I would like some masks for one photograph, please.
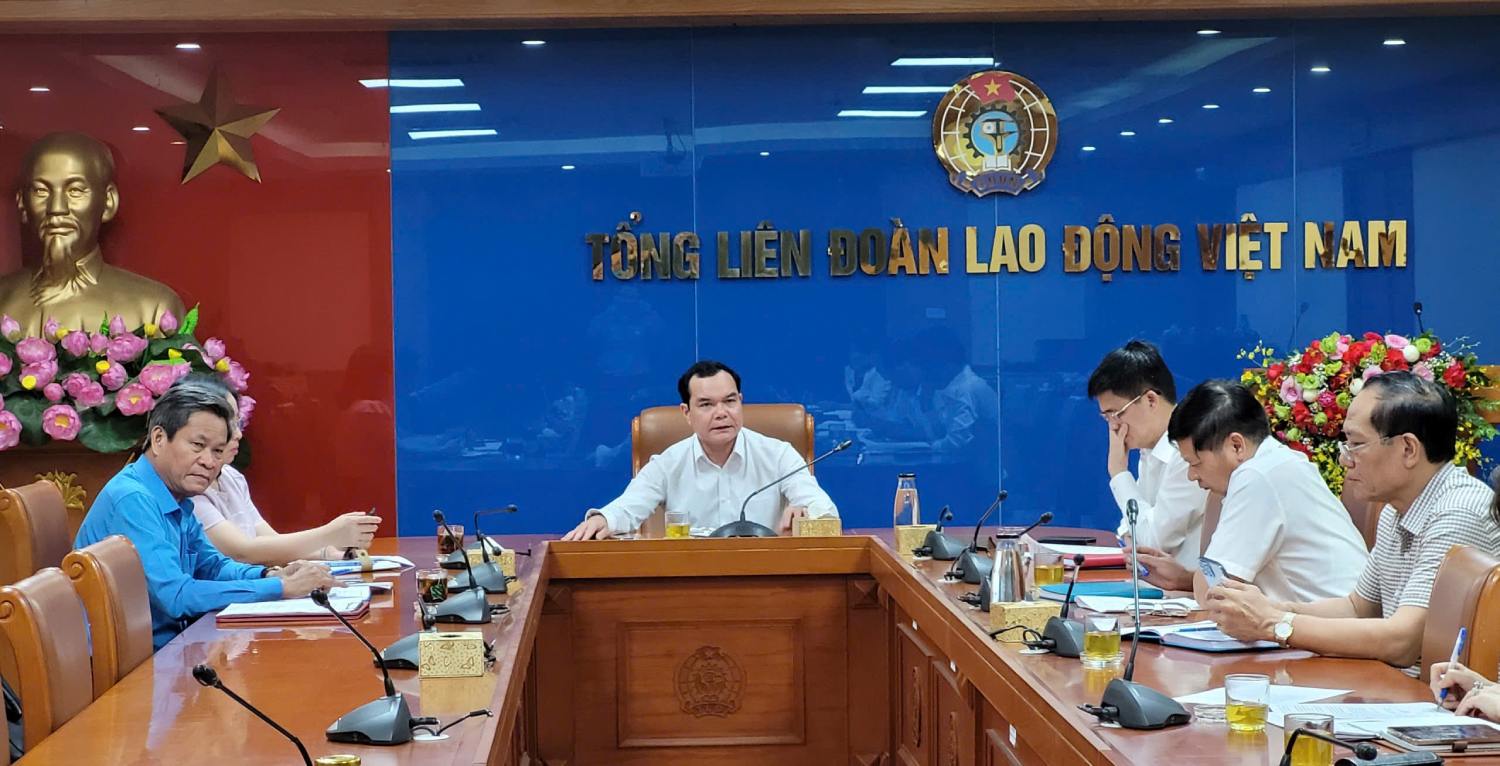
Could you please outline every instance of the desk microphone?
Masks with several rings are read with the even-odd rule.
[[[499,564],[490,557],[491,543],[481,530],[479,524],[479,519],[483,516],[505,513],[514,513],[517,509],[516,505],[512,504],[502,508],[479,511],[475,512],[473,517],[474,531],[483,562],[477,570],[472,569],[449,580],[448,588],[452,592],[466,591],[477,586],[488,593],[503,594],[507,592],[507,578]]]
[[[1140,617],[1139,570],[1137,566],[1137,523],[1139,511],[1137,501],[1132,499],[1127,502],[1126,512],[1131,543],[1130,567],[1133,587],[1133,608],[1135,628],[1132,632],[1131,651],[1122,677],[1113,679],[1108,683],[1099,706],[1079,706],[1105,723],[1115,723],[1127,729],[1159,729],[1188,723],[1191,717],[1182,705],[1160,692],[1133,681],[1133,676],[1141,629]]]
[[[1069,620],[1068,616],[1077,579],[1085,561],[1083,554],[1075,554],[1073,558],[1074,568],[1059,615],[1049,618],[1042,632],[1041,646],[1048,649],[1057,656],[1072,658],[1079,657],[1082,652],[1085,631],[1083,624],[1075,620]]]
[[[247,701],[222,684],[216,671],[210,666],[206,664],[198,664],[192,669],[192,674],[196,681],[204,686],[217,689],[259,718],[292,742],[297,748],[306,766],[312,766],[312,760],[302,742],[295,736]]]
[[[1382,756],[1374,745],[1366,742],[1351,742],[1317,731],[1301,728],[1293,732],[1286,745],[1280,766],[1289,766],[1296,741],[1299,736],[1307,736],[1327,742],[1352,751],[1356,755],[1353,759],[1345,757],[1337,760],[1334,766],[1362,766],[1367,763],[1376,766],[1428,766],[1445,762],[1440,756],[1432,752],[1419,751]]]
[[[852,439],[841,442],[827,452],[800,466],[748,495],[742,503],[739,520],[725,524],[711,533],[709,537],[772,537],[777,536],[776,532],[761,524],[747,520],[746,515],[748,504],[755,496],[778,485],[783,481],[834,454],[849,448],[852,444]]]
[[[439,622],[475,624],[483,624],[491,622],[491,616],[485,588],[471,588],[455,594],[436,607],[435,619]],[[433,518],[449,537],[456,539],[447,523],[442,510],[433,510]],[[470,582],[474,582],[474,571],[465,554],[462,560]],[[451,588],[454,582],[450,581],[446,585]]]
[[[320,587],[311,592],[310,597],[317,604],[327,610],[372,652],[383,673],[385,696],[358,707],[334,721],[325,732],[329,741],[379,745],[396,745],[411,741],[411,717],[409,708],[403,696],[396,691],[387,668],[379,652],[330,602],[326,591]]]
[[[929,532],[922,547],[924,553],[933,560],[946,561],[954,560],[966,550],[961,542],[950,535],[944,533],[944,525],[954,519],[953,512],[945,505],[938,513],[939,522],[934,530]]]
[[[976,524],[970,544],[948,569],[943,579],[949,582],[960,579],[967,583],[975,584],[988,579],[989,568],[984,565],[991,563],[988,558],[978,556],[978,539],[983,524],[1000,506],[1008,496],[1008,490],[1001,489],[991,504],[981,516]],[[982,572],[977,571],[972,579],[968,571],[983,568]]]
[[[1419,336],[1425,334],[1425,330],[1422,317],[1423,311],[1423,304],[1419,301],[1413,303],[1413,309],[1417,324]]]

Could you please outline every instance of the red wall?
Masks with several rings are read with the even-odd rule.
[[[187,305],[201,304],[199,338],[219,337],[252,374],[248,393],[260,402],[247,434],[254,460],[248,472],[255,500],[268,520],[284,531],[315,525],[338,513],[373,506],[387,519],[385,533],[395,531],[389,148],[386,91],[363,88],[358,80],[387,76],[386,37],[382,34],[269,34],[257,35],[0,36],[0,177],[5,193],[0,209],[0,274],[20,266],[20,232],[11,196],[20,160],[30,142],[50,131],[77,129],[105,141],[115,151],[122,210],[104,234],[105,260],[174,286]],[[282,109],[252,142],[263,182],[258,184],[224,165],[182,184],[184,146],[153,108],[198,99],[215,64],[226,74],[237,102]],[[187,40],[203,46],[193,53],[174,49]],[[34,85],[50,87],[50,94],[29,93]]]

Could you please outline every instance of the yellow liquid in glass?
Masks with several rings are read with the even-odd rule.
[[[1333,760],[1333,747],[1331,743],[1318,740],[1309,737],[1304,734],[1298,738],[1291,757],[1291,766],[1330,766]]]
[[[680,524],[670,524],[666,526],[666,537],[670,539],[685,539],[691,537],[691,523],[682,523]]]
[[[1085,632],[1083,652],[1081,658],[1085,665],[1096,667],[1103,667],[1117,662],[1120,657],[1121,638],[1118,632],[1101,632]]]
[[[1038,587],[1048,585],[1059,584],[1064,582],[1064,566],[1061,562],[1053,564],[1037,564],[1035,567],[1035,583]]]
[[[1267,705],[1260,703],[1229,702],[1225,710],[1226,719],[1231,730],[1245,732],[1256,732],[1264,729],[1267,716]],[[1299,737],[1299,746],[1302,741]]]

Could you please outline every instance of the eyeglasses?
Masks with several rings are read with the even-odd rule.
[[[1346,441],[1340,441],[1338,444],[1340,458],[1351,463],[1355,462],[1358,453],[1376,442],[1363,442],[1356,444],[1351,444]],[[1394,437],[1390,436],[1382,436],[1377,441],[1382,444],[1388,444]]]
[[[1144,391],[1121,407],[1116,410],[1108,410],[1100,412],[1100,416],[1106,420],[1114,420],[1119,418],[1135,403],[1145,396],[1149,391]]]

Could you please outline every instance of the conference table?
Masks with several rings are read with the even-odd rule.
[[[195,664],[210,663],[227,685],[298,736],[314,756],[353,753],[369,764],[733,764],[1033,766],[1039,764],[1275,764],[1281,755],[1282,731],[1232,735],[1224,724],[1200,720],[1160,732],[1105,728],[1078,706],[1097,702],[1115,671],[1085,671],[1077,659],[1022,653],[1023,646],[989,638],[987,615],[957,600],[974,586],[944,583],[945,563],[898,556],[889,529],[818,538],[558,541],[536,536],[500,537],[502,544],[532,555],[518,556],[519,593],[489,597],[509,608],[489,625],[441,627],[479,630],[494,643],[495,660],[481,677],[423,679],[414,671],[392,671],[415,714],[449,721],[477,709],[493,714],[458,723],[440,740],[385,747],[330,743],[322,732],[339,715],[382,695],[381,679],[368,650],[342,627],[310,626],[220,630],[211,614],[198,621],[21,759],[20,764],[296,763],[293,745],[217,691],[199,686],[190,675]],[[1134,679],[1175,697],[1221,686],[1228,673],[1265,673],[1276,683],[1354,691],[1334,701],[1430,701],[1425,685],[1380,662],[1319,658],[1295,649],[1245,654],[1208,654],[1142,643]],[[393,593],[377,596],[357,627],[379,648],[416,630],[414,571],[391,577]],[[379,539],[373,553],[398,553],[423,566],[435,560],[435,538]],[[1083,579],[1121,579],[1124,570],[1084,570]],[[1500,764],[1492,757],[1464,759],[1475,764]]]

